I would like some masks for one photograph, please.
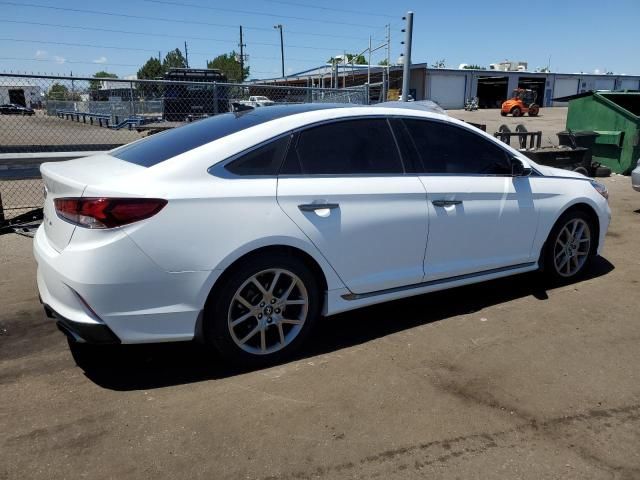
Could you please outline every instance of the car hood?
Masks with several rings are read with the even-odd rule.
[[[529,161],[533,167],[541,173],[546,176],[563,177],[568,178],[585,179],[590,178],[580,173],[568,170],[537,164],[533,162]]]

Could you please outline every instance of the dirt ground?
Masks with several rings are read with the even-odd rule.
[[[100,362],[76,366],[63,336],[44,315],[38,302],[31,239],[10,234],[0,239],[0,479],[79,478],[354,479],[639,479],[640,473],[640,297],[637,293],[640,279],[640,194],[631,190],[629,178],[616,176],[604,180],[610,188],[613,219],[602,258],[598,258],[587,280],[550,289],[534,273],[386,304],[325,319],[305,355],[285,364],[259,371],[236,371],[194,344],[156,345],[100,349]]]
[[[514,132],[517,125],[522,123],[530,132],[537,131],[542,131],[542,146],[558,145],[558,141],[557,132],[565,130],[566,126],[567,107],[554,107],[552,108],[542,108],[539,115],[535,117],[524,116],[515,118],[511,116],[501,117],[499,109],[489,109],[479,110],[471,112],[463,110],[448,110],[447,113],[454,118],[470,122],[487,125],[487,132],[493,134],[498,131],[499,127],[504,123]],[[511,142],[512,146],[517,146],[517,138],[512,138]]]
[[[56,145],[79,144],[123,144],[142,138],[142,134],[125,129],[115,130],[45,115],[40,111],[34,116],[0,115],[0,145]],[[449,110],[448,114],[455,118],[463,120],[487,125],[487,131],[492,134],[497,131],[500,125],[507,124],[513,132],[517,124],[524,124],[529,131],[543,130],[543,145],[557,145],[557,132],[565,129],[567,107],[542,108],[538,117],[501,117],[498,109],[479,110],[472,112],[467,112],[463,110]],[[515,139],[511,142],[515,145]]]
[[[141,134],[127,129],[115,130],[109,128],[97,126],[46,115],[42,111],[37,111],[35,116],[0,115],[0,145],[43,145],[108,144],[120,145],[142,138]]]

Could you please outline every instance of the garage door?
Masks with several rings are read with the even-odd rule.
[[[594,85],[595,90],[614,90],[615,88],[615,79],[611,78],[606,78],[602,79],[596,79]]]
[[[464,108],[465,86],[465,76],[436,74],[432,74],[427,77],[430,85],[430,99],[439,104],[442,108],[449,109],[455,109]]]
[[[553,98],[558,98],[576,94],[578,92],[579,78],[556,78],[554,85]],[[553,102],[554,106],[563,106],[567,105],[567,102]]]
[[[621,79],[620,84],[620,89],[623,90],[637,90],[639,89],[639,85],[640,83],[638,79]]]

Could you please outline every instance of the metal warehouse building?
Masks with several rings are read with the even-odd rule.
[[[545,107],[567,105],[552,99],[593,90],[640,90],[640,75],[600,75],[580,73],[569,74],[561,73],[544,73],[521,71],[442,69],[428,68],[427,63],[411,65],[410,93],[417,100],[430,99],[447,109],[464,108],[465,99],[478,96],[480,108],[498,108],[503,101],[511,96],[511,92],[516,88],[527,88],[537,91],[537,103]],[[256,81],[256,83],[272,83],[280,85],[314,86],[327,87],[333,86],[344,87],[363,85],[367,80],[367,65],[337,65],[334,70],[329,64],[285,77]],[[400,89],[402,82],[402,66],[394,66],[389,69],[389,89]],[[383,67],[371,66],[369,73],[372,85],[382,80]],[[376,100],[375,91],[372,87],[372,100]]]
[[[6,81],[7,79],[5,79],[4,85],[0,85],[0,104],[6,104],[11,103],[21,105],[27,107],[38,107],[42,101],[42,90],[39,85],[29,81],[29,79],[8,79],[11,81]]]

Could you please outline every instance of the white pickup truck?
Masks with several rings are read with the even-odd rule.
[[[265,96],[250,96],[248,100],[242,100],[238,102],[242,105],[250,106],[255,108],[256,107],[261,107],[273,105],[275,102],[271,100]]]

